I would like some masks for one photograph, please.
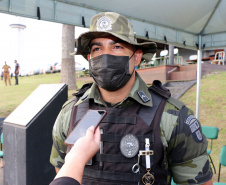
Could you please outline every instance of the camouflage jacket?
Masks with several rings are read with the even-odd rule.
[[[206,152],[207,148],[207,138],[202,134],[200,122],[194,117],[193,112],[189,109],[180,101],[172,98],[169,98],[165,106],[160,125],[162,143],[167,154],[167,159],[166,168],[170,170],[174,181],[178,184],[202,184],[212,178],[212,171],[209,163],[208,156]],[[107,106],[106,102],[104,102],[101,96],[96,84],[94,83],[91,88],[86,91],[82,98],[75,104],[75,97],[64,104],[62,109],[57,118],[53,130],[53,145],[50,160],[51,164],[57,168],[61,168],[63,164],[66,151],[66,145],[63,143],[67,136],[72,108],[87,99],[93,99],[95,103],[101,106]],[[121,102],[111,106],[120,107],[127,106],[132,103],[131,99],[134,99],[141,104],[147,106],[152,106],[152,101],[144,103],[137,94],[138,90],[142,90],[148,97],[151,101],[151,96],[146,85],[137,73],[136,76],[136,80],[127,98],[126,98]],[[168,181],[172,178],[169,176]]]

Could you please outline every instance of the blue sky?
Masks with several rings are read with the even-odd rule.
[[[14,68],[14,59],[18,59],[18,30],[9,27],[10,24],[22,24],[26,25],[26,29],[24,29],[23,34],[23,45],[22,43],[23,49],[23,61],[19,61],[21,68],[28,69],[41,68],[45,67],[49,64],[53,64],[57,62],[61,63],[61,48],[62,24],[43,21],[27,18],[21,18],[14,16],[0,13],[0,66],[3,66],[5,61]],[[76,56],[74,61],[81,63],[83,67],[88,67],[88,62],[84,60],[82,56]],[[75,39],[83,32],[88,30],[87,29],[76,27],[75,30]]]

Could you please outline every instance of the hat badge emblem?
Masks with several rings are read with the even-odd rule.
[[[112,23],[110,19],[104,16],[100,18],[97,22],[97,30],[100,31],[105,31],[112,30]]]

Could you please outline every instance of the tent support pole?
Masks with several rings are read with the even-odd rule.
[[[201,48],[202,40],[201,35],[199,35],[199,47],[197,53],[198,56],[197,61],[197,84],[196,99],[196,118],[199,119],[199,115],[200,103],[200,90],[201,74],[201,66],[202,52]]]
[[[9,0],[8,3],[8,11],[11,12],[12,12],[12,4],[11,0]]]

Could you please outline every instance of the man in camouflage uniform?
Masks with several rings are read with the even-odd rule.
[[[106,12],[95,15],[91,20],[90,31],[80,35],[77,41],[77,50],[76,54],[81,54],[90,62],[90,71],[95,81],[90,88],[84,92],[83,96],[78,99],[74,98],[65,103],[61,111],[58,116],[53,129],[53,144],[50,161],[55,167],[57,172],[62,166],[64,162],[64,158],[67,151],[67,147],[64,142],[69,132],[74,109],[77,108],[79,113],[79,107],[89,101],[93,101],[96,107],[105,108],[111,110],[112,106],[116,110],[126,108],[135,105],[144,106],[142,107],[154,109],[155,96],[150,93],[145,83],[135,71],[134,73],[134,67],[138,65],[142,58],[150,61],[153,55],[156,51],[156,44],[152,42],[137,43],[136,37],[131,24],[124,16],[111,12]],[[167,173],[167,179],[165,184],[171,184],[171,177],[178,184],[212,184],[212,172],[206,151],[207,147],[207,140],[202,133],[200,124],[194,116],[192,111],[181,102],[172,98],[168,98],[160,118],[160,137],[164,152],[163,168]],[[120,131],[126,135],[132,130],[133,126],[128,125]],[[158,184],[158,179],[154,182],[142,182],[145,184],[151,183]],[[111,184],[125,184],[121,182],[115,183],[108,181]],[[153,176],[158,176],[154,168]],[[96,184],[100,184],[102,180],[101,177]],[[120,164],[113,164],[113,169]],[[140,130],[146,130],[142,126]],[[127,155],[121,155],[123,159]],[[104,124],[100,123],[100,128]],[[138,182],[142,183],[141,178]],[[125,168],[127,164],[123,164]],[[132,169],[128,172],[132,173]]]

